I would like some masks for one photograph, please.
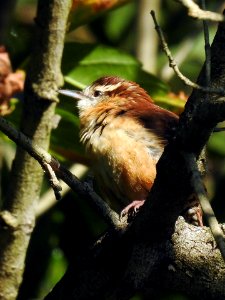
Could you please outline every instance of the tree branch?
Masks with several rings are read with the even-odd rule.
[[[211,93],[209,98],[206,96],[205,91],[194,89],[186,104],[184,112],[181,114],[177,131],[174,138],[165,149],[163,154],[157,165],[157,176],[155,180],[154,185],[146,202],[135,220],[138,224],[138,230],[135,232],[151,232],[151,228],[158,226],[162,235],[160,237],[153,232],[151,238],[160,240],[171,234],[177,216],[181,214],[187,204],[187,200],[193,192],[190,182],[190,170],[185,164],[185,160],[183,155],[191,153],[198,158],[205,145],[218,122],[220,122],[225,119],[225,107],[223,97],[219,98],[217,93]],[[211,76],[211,84],[207,89],[217,91],[225,84],[225,60],[223,52],[224,50],[223,45],[225,38],[225,23],[220,23],[211,48],[212,61]],[[204,65],[197,82],[201,86],[206,86],[205,65]]]
[[[223,22],[224,20],[224,16],[221,14],[216,13],[209,11],[201,10],[200,8],[194,1],[190,0],[175,0],[178,2],[188,9],[188,15],[191,17],[204,20],[207,20],[219,22]]]
[[[206,79],[206,86],[209,87],[211,83],[211,52],[209,38],[209,33],[208,22],[205,20],[203,20],[204,37],[205,43],[205,55],[206,61],[205,59],[206,71],[206,75],[205,73]],[[205,1],[203,0],[201,0],[201,4],[204,11],[206,10]]]
[[[148,298],[155,296],[155,299],[159,298],[161,292],[165,290],[188,293],[190,297],[205,299],[223,299],[225,292],[225,271],[223,261],[208,228],[201,228],[189,225],[180,217],[177,222],[172,239],[165,239],[162,244],[145,242],[140,240],[134,240],[134,236],[119,233],[115,234],[110,233],[105,235],[86,253],[80,255],[75,262],[74,266],[70,266],[66,274],[45,299],[47,300],[82,299],[105,299],[109,300],[124,299],[130,299],[137,292],[142,294]],[[192,288],[187,291],[186,287],[191,285]]]
[[[0,117],[0,127],[1,131],[5,133],[8,137],[24,149],[34,158],[35,158],[44,169],[45,170],[51,168],[52,177],[56,179],[56,175],[64,181],[74,191],[80,196],[85,199],[89,201],[101,215],[105,222],[112,228],[116,229],[121,228],[127,224],[122,222],[121,222],[117,213],[112,210],[105,201],[102,200],[87,183],[83,183],[79,181],[79,179],[63,166],[54,158],[47,152],[38,146],[31,142],[32,141],[21,132],[19,132],[8,123],[4,118]]]

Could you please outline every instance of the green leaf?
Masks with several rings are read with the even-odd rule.
[[[134,57],[120,50],[110,47],[102,45],[71,43],[67,43],[65,47],[62,65],[62,70],[65,77],[65,81],[76,88],[83,88],[102,76],[109,75],[118,76],[130,80],[135,81],[148,91],[151,96],[153,97],[157,95],[166,95],[170,87],[156,77],[142,70],[141,65]]]

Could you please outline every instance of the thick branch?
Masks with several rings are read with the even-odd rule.
[[[224,263],[211,235],[208,229],[191,226],[181,221],[176,228],[175,223],[179,215],[187,205],[187,199],[194,192],[190,182],[191,171],[185,162],[184,153],[193,155],[198,158],[214,127],[224,116],[224,106],[221,101],[222,112],[218,114],[217,94],[211,94],[206,99],[204,91],[195,90],[188,101],[179,123],[176,135],[166,148],[157,166],[157,177],[148,199],[143,206],[132,224],[122,236],[107,235],[98,243],[94,247],[91,252],[81,258],[75,267],[71,266],[66,274],[46,299],[63,299],[63,296],[70,299],[128,299],[139,291],[153,295],[153,291],[165,288],[178,291],[184,291],[191,296],[200,297],[204,299],[224,299],[225,292],[224,287]],[[225,58],[224,53],[225,31],[225,24],[221,23],[219,27],[211,49],[212,60],[211,81],[211,89],[218,89],[225,85]],[[200,86],[206,86],[204,66],[197,81]],[[185,287],[191,284],[192,288],[187,291]]]
[[[137,217],[137,221],[141,227],[136,232],[146,232],[146,228],[151,231],[158,224],[162,235],[171,234],[173,229],[174,224],[177,217],[184,209],[188,205],[187,200],[193,192],[190,182],[190,169],[186,166],[184,157],[185,153],[194,155],[197,159],[203,148],[207,142],[217,123],[225,119],[225,107],[223,98],[218,98],[218,94],[211,93],[207,98],[205,92],[194,89],[186,104],[184,112],[180,117],[179,124],[177,130],[176,135],[166,148],[157,166],[157,176],[149,196],[149,201],[145,202],[146,209],[143,209]],[[211,86],[208,88],[218,89],[225,84],[225,59],[224,52],[225,30],[225,23],[220,23],[211,48]],[[206,86],[205,69],[204,65],[199,76],[197,83],[202,86]],[[155,238],[159,238],[158,234]]]
[[[134,241],[132,236],[121,239],[121,234],[115,234],[106,235],[96,243],[95,247],[82,256],[75,262],[75,266],[71,266],[65,276],[45,299],[47,300],[82,299],[105,299],[109,300],[124,299],[129,299],[135,292],[140,291],[149,298],[154,290],[155,299],[164,290],[174,290],[187,293],[193,297],[204,299],[223,299],[225,292],[225,272],[223,261],[211,235],[209,229],[192,226],[184,222],[183,218],[179,218],[172,239],[166,239],[162,244],[154,243],[145,243],[139,240]],[[191,285],[193,287],[187,291],[186,287]]]
[[[71,4],[71,0],[39,0],[36,23],[38,24],[34,50],[27,73],[25,88],[25,100],[21,125],[21,130],[33,140],[31,141],[46,149],[48,148],[50,134],[52,127],[52,120],[54,113],[56,97],[55,97],[59,84],[62,83],[60,69],[64,38],[68,16]],[[15,299],[21,282],[23,272],[25,256],[31,233],[34,226],[35,214],[35,210],[40,191],[43,173],[38,163],[23,150],[18,147],[9,182],[8,194],[3,206],[4,215],[11,216],[14,221],[15,226],[11,226],[3,221],[0,225],[0,298],[9,300]]]

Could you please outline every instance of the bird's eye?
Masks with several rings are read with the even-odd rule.
[[[102,94],[102,92],[98,90],[95,90],[93,96],[96,97],[103,95]]]

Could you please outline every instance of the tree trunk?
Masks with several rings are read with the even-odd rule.
[[[35,44],[29,67],[27,71],[27,76],[25,86],[23,112],[21,122],[21,131],[28,136],[29,136],[33,143],[37,144],[44,149],[48,149],[50,136],[55,108],[57,100],[57,89],[62,83],[62,76],[60,70],[61,61],[68,16],[71,4],[71,0],[39,0],[37,16],[36,20],[37,34],[35,37]],[[35,211],[41,187],[43,175],[43,171],[38,163],[22,149],[18,148],[16,154],[11,173],[8,190],[8,194],[0,214],[0,298],[10,300],[16,298],[22,278],[24,267],[24,262],[29,241],[35,222]]]

